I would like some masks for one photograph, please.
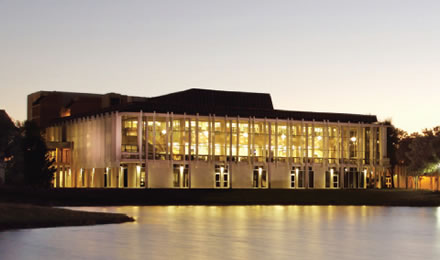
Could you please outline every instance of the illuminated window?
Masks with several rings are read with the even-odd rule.
[[[215,166],[215,187],[218,188],[228,188],[229,186],[229,170],[227,165],[222,164],[218,164],[216,165]]]

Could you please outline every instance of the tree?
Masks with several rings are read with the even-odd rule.
[[[54,160],[49,159],[47,147],[43,138],[42,138],[40,129],[33,121],[26,121],[23,127],[23,137],[21,141],[21,146],[23,153],[24,165],[23,174],[25,183],[32,186],[44,188],[49,188],[52,184],[53,176],[55,169],[52,165]]]
[[[398,152],[399,154],[399,148],[400,142],[404,139],[407,134],[406,132],[398,128],[397,128],[393,125],[392,124],[390,120],[388,120],[383,123],[386,125],[388,125],[387,130],[387,144],[386,142],[388,157],[390,161],[391,184],[392,188],[396,187],[395,186],[394,179],[395,169],[396,167],[399,163]]]

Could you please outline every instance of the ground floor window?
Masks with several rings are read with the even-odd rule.
[[[123,165],[121,166],[122,182],[122,187],[127,188],[128,186],[128,165]]]
[[[326,171],[325,180],[325,187],[328,188],[338,188],[339,186],[339,173],[336,169],[335,167],[330,167],[328,171]]]
[[[291,170],[290,177],[290,187],[293,188],[303,188],[304,186],[304,172],[302,168],[298,166],[293,166]]]
[[[80,171],[80,177],[81,187],[85,187],[85,174],[84,169],[81,168]]]
[[[359,173],[357,168],[355,167],[347,167],[349,168],[344,168],[344,188],[358,188],[360,184],[360,173]]]
[[[308,187],[310,188],[314,188],[314,172],[312,167],[309,167],[308,170]]]
[[[173,167],[173,186],[176,188],[184,188],[189,187],[189,172],[188,165],[186,164],[174,164]]]
[[[216,165],[215,166],[215,187],[218,188],[228,188],[229,186],[229,170],[227,165],[222,164],[218,164]]]
[[[266,188],[267,186],[267,173],[266,169],[262,166],[255,166],[253,172],[253,187],[256,188]]]

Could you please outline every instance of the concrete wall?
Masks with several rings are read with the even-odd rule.
[[[148,188],[173,188],[173,172],[172,164],[168,161],[150,161],[147,165],[147,170]]]
[[[245,162],[241,163],[237,163],[231,163],[230,165],[230,169],[231,187],[234,188],[252,188],[252,182],[253,166],[250,164]]]
[[[290,188],[290,170],[287,163],[276,163],[278,164],[272,163],[268,163],[268,167],[270,174],[270,188]]]
[[[215,164],[206,162],[193,162],[190,167],[191,183],[191,188],[213,188],[214,186],[215,170]]]

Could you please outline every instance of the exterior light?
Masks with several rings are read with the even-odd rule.
[[[140,173],[141,169],[141,166],[139,165],[136,166],[137,172],[138,173]]]
[[[243,135],[246,139],[248,137],[248,133],[244,133]]]
[[[346,173],[348,170],[346,167],[345,169]]]
[[[281,137],[283,140],[287,137],[286,136],[285,134],[282,134]]]
[[[295,170],[296,174],[298,174],[299,173],[299,169],[297,167]]]
[[[204,135],[207,137],[209,137],[209,132],[208,131],[204,131]]]
[[[164,135],[167,133],[165,129],[160,132]]]
[[[223,175],[224,171],[224,167],[222,167],[224,166],[220,167],[220,171]]]
[[[260,166],[258,169],[259,173],[260,176],[262,173],[262,168]]]
[[[352,142],[356,142],[357,138],[355,137],[351,137],[350,139]]]
[[[322,136],[317,136],[317,140],[319,141],[322,140]]]
[[[334,172],[334,169],[330,169],[330,172],[333,176]]]
[[[180,172],[182,175],[184,171],[184,167],[182,164],[180,167]]]

